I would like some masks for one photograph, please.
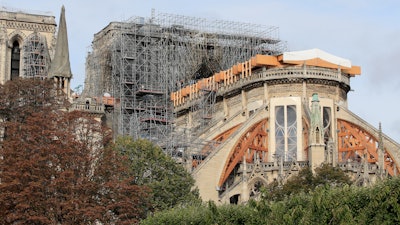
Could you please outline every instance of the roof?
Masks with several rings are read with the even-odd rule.
[[[72,78],[69,56],[68,39],[67,34],[67,30],[65,16],[65,10],[64,6],[62,6],[60,18],[59,28],[57,36],[57,40],[55,48],[55,52],[53,60],[50,67],[49,73],[49,77],[59,77]]]
[[[307,64],[320,64],[325,66],[330,64],[332,66],[326,66],[329,67],[335,67],[339,66],[343,68],[351,68],[352,66],[351,61],[347,59],[336,56],[315,48],[315,49],[306,50],[300,51],[284,52],[283,55],[283,62],[285,63],[294,64],[298,64],[302,62],[306,63]]]

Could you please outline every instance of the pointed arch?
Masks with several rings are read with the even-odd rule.
[[[259,176],[257,176],[253,178],[248,182],[248,185],[250,198],[257,199],[260,197],[261,189],[262,187],[266,187],[268,185],[268,181],[264,178]]]
[[[338,119],[337,123],[338,131],[338,161],[341,162],[353,161],[357,161],[364,157],[370,163],[378,163],[378,142],[377,138],[372,135],[364,129],[350,122],[344,120]],[[394,176],[399,170],[399,166],[395,163],[394,159],[390,153],[385,149],[384,152],[384,168],[388,173],[389,175]]]
[[[216,147],[222,143],[228,138],[232,135],[231,134],[237,130],[241,124],[241,123],[237,125],[236,125],[222,133],[213,138],[212,144],[209,144],[205,146],[202,150],[202,154],[206,154],[207,155]]]
[[[222,186],[234,169],[238,163],[242,162],[244,156],[247,163],[253,163],[256,159],[262,162],[268,162],[268,135],[267,131],[268,127],[268,119],[264,119],[256,123],[245,132],[239,139],[231,151],[226,161],[222,172],[220,178],[218,185],[220,187]]]
[[[14,80],[19,78],[20,77],[21,55],[21,47],[17,39],[12,42],[11,52],[10,65],[10,80]]]
[[[9,47],[12,47],[12,44],[16,41],[18,41],[18,44],[21,46],[23,46],[24,40],[26,39],[26,35],[22,32],[20,30],[16,30],[14,31],[8,35],[8,41],[9,39],[8,43]]]
[[[315,132],[315,141],[316,143],[320,143],[320,130],[318,126],[317,125]]]
[[[310,126],[309,121],[306,117],[302,117],[302,124],[303,130],[302,128],[303,138],[303,160],[308,160],[309,142],[310,137],[308,136],[310,135],[309,132]]]
[[[6,50],[10,52],[9,59],[7,59],[9,64],[9,68],[8,70],[9,74],[9,78],[8,79],[12,80],[16,79],[21,76],[21,68],[22,62],[21,62],[23,50],[22,48],[24,40],[26,37],[24,33],[23,34],[20,30],[16,30],[9,35],[8,36],[8,45],[9,49],[8,50]]]
[[[215,149],[222,143],[226,141],[231,135],[234,132],[239,128],[242,123],[239,124],[234,126],[230,128],[229,129],[213,138],[212,141],[204,146],[201,151],[201,157],[196,157],[192,159],[192,167],[195,168]]]

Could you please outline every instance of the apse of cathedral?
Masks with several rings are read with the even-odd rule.
[[[274,181],[283,182],[305,166],[310,166],[313,171],[324,163],[339,167],[349,175],[359,185],[368,185],[385,177],[396,176],[399,170],[399,144],[383,134],[380,127],[373,126],[349,110],[348,105],[347,94],[350,90],[350,80],[357,78],[361,73],[361,67],[352,64],[350,60],[338,57],[317,49],[284,53],[278,55],[256,55],[248,60],[181,89],[171,94],[175,112],[178,116],[176,121],[177,129],[191,130],[197,139],[205,140],[207,144],[193,150],[190,167],[203,200],[212,200],[225,203],[245,202],[252,198],[256,198],[260,192],[260,188]],[[212,119],[204,119],[204,109],[196,107],[211,92],[215,99]],[[203,120],[208,120],[205,126]]]

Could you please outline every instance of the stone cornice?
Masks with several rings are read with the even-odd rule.
[[[6,28],[9,29],[13,29],[26,30],[42,32],[50,33],[54,33],[55,31],[56,26],[52,24],[38,24],[25,22],[15,21],[7,21],[6,24]]]
[[[228,97],[240,94],[241,90],[248,90],[262,86],[263,82],[269,85],[290,84],[295,83],[301,83],[305,81],[310,84],[320,84],[330,86],[337,86],[342,89],[347,93],[350,89],[350,77],[338,70],[315,67],[307,67],[293,67],[265,69],[261,69],[257,71],[253,71],[252,75],[248,77],[239,79],[238,81],[227,85],[220,86],[215,90],[217,97],[221,96]],[[183,104],[176,106],[174,111],[177,112],[184,110],[190,107],[195,103],[197,99],[185,101]]]

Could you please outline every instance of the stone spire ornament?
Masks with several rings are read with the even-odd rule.
[[[65,8],[66,7],[62,6],[56,43],[54,57],[51,63],[50,69],[47,77],[54,79],[56,83],[58,88],[62,89],[69,98],[70,95],[70,81],[72,77],[71,69],[70,65],[69,54],[68,42],[66,21],[65,16]]]
[[[319,167],[325,160],[325,146],[323,136],[323,124],[321,114],[321,108],[319,102],[318,94],[314,93],[312,96],[311,105],[311,113],[310,117],[311,122],[310,133],[309,160],[312,171],[314,172],[315,168]]]

